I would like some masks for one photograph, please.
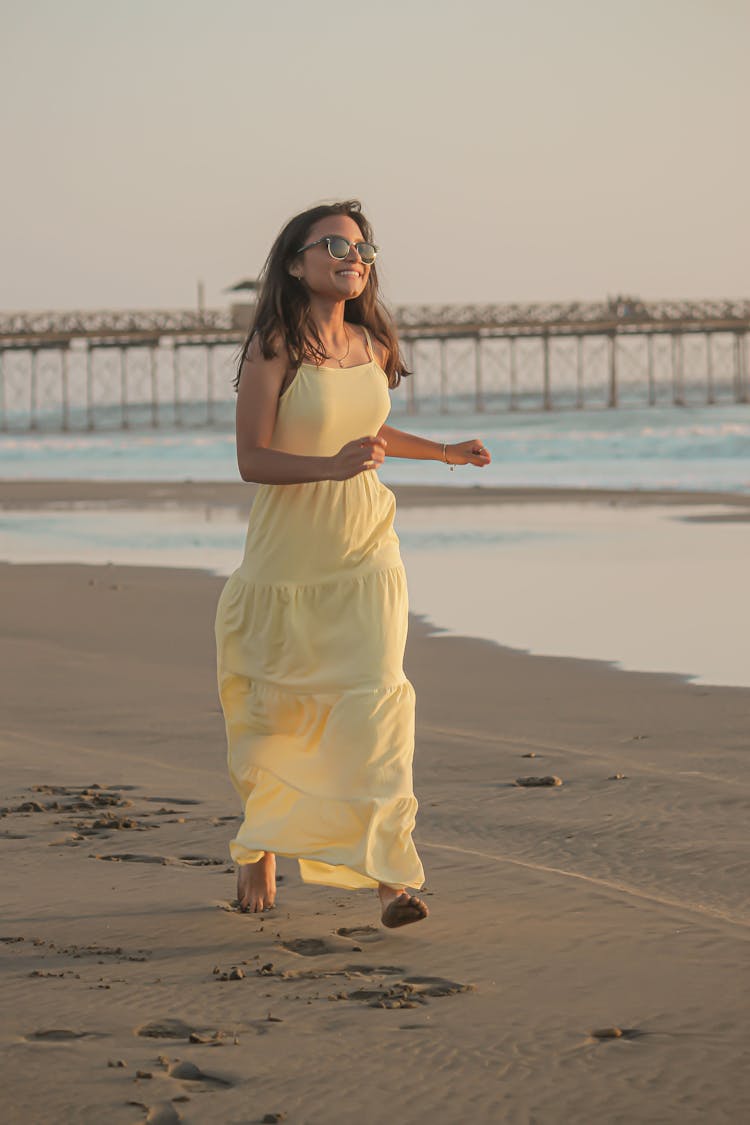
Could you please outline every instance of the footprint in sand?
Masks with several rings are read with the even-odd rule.
[[[294,939],[280,943],[284,948],[299,955],[309,957],[327,955],[340,952],[338,948],[322,939],[314,938],[308,938],[306,939]]]
[[[172,1018],[164,1018],[143,1025],[135,1029],[135,1034],[140,1037],[159,1039],[189,1039],[190,1034],[194,1030],[192,1026],[185,1023],[181,1020]]]
[[[374,935],[379,938],[383,937],[377,927],[366,924],[352,927],[340,927],[334,932],[338,935],[344,937],[353,937],[360,938]]]
[[[193,867],[224,867],[226,860],[200,855],[184,855],[177,857],[137,853],[111,853],[109,854],[98,854],[92,857],[101,861],[119,862],[126,862]]]
[[[380,987],[356,989],[348,994],[349,999],[367,1003],[369,1007],[396,1009],[403,1008],[413,1008],[427,1003],[427,997],[445,997],[474,990],[474,986],[436,977],[420,977],[414,976]]]
[[[186,806],[197,805],[202,803],[199,799],[185,798],[181,798],[170,796],[149,796],[141,798],[145,801],[153,803],[170,804]]]

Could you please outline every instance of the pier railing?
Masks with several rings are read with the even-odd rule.
[[[394,395],[394,409],[412,413],[614,407],[628,405],[747,403],[750,399],[748,381],[750,300],[656,301],[620,296],[605,301],[453,306],[401,306],[394,313],[412,375]],[[169,425],[230,426],[233,408],[233,364],[251,318],[252,305],[235,305],[227,309],[40,312],[0,312],[0,427],[4,430],[86,430]]]

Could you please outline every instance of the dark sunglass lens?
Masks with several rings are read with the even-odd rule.
[[[329,251],[332,257],[339,260],[343,260],[348,256],[350,244],[347,239],[339,236],[333,236],[328,240]]]
[[[376,253],[376,249],[372,244],[365,242],[356,243],[361,260],[366,264],[371,264],[375,261]]]

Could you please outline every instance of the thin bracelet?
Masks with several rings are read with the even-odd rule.
[[[443,458],[444,462],[448,465],[450,470],[454,472],[455,465],[447,461],[447,453],[446,451],[447,443],[444,442],[442,447],[443,453]]]

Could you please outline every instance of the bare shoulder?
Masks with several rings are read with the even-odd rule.
[[[259,336],[254,335],[249,342],[241,368],[239,388],[244,386],[246,390],[253,386],[265,386],[278,393],[287,374],[290,362],[287,349],[283,341],[276,339],[272,342],[274,356],[265,357]]]

